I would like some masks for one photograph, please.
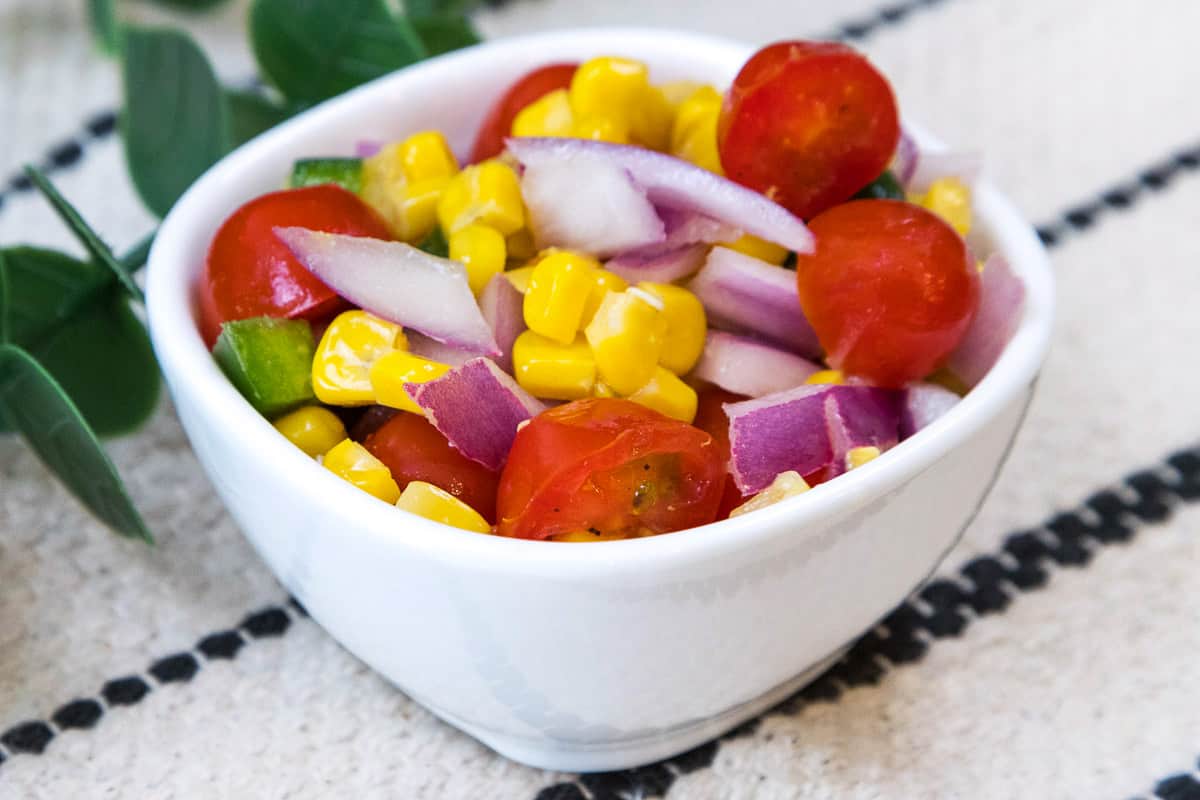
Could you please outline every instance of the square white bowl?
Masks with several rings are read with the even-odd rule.
[[[976,187],[976,226],[983,240],[1006,255],[1028,290],[1023,321],[998,364],[955,408],[924,431],[850,474],[768,509],[693,530],[640,540],[575,545],[504,539],[460,531],[400,511],[339,480],[292,446],[244,401],[215,365],[196,329],[194,291],[209,241],[222,221],[243,202],[280,186],[296,158],[351,153],[359,138],[394,140],[421,129],[438,128],[464,153],[487,106],[513,79],[540,64],[616,53],[647,61],[656,81],[691,79],[727,86],[753,49],[742,44],[678,32],[600,28],[496,41],[419,64],[336,98],[249,142],[208,171],[176,204],[159,231],[150,259],[146,296],[153,342],[179,414],[198,457],[235,520],[285,586],[338,641],[439,717],[515,760],[552,770],[613,770],[665,758],[712,738],[779,701],[815,675],[926,578],[969,522],[993,482],[1029,401],[1050,337],[1054,288],[1046,255],[1031,228],[985,179]]]

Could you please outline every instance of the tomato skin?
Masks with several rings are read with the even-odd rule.
[[[346,302],[305,268],[273,233],[276,226],[298,226],[321,231],[386,239],[391,238],[385,223],[353,193],[331,184],[273,192],[249,201],[226,219],[211,242],[199,288],[200,328],[207,345],[213,346],[222,322],[259,316],[320,319],[347,307]]]
[[[761,192],[805,220],[846,199],[878,177],[891,161],[901,132],[896,101],[887,80],[859,53],[840,43],[794,41],[772,44],[757,52],[743,67],[726,96],[718,124],[718,145],[722,165],[728,178]]]
[[[625,536],[663,533],[702,525],[715,520],[723,486],[725,467],[710,434],[627,400],[611,398],[587,398],[553,408],[532,419],[518,433],[501,478],[497,503],[499,535],[536,539],[589,530]]]
[[[726,471],[725,482],[717,518],[726,519],[732,510],[743,503],[747,498],[742,495],[729,471],[730,450],[729,437],[729,419],[723,408],[723,404],[738,402],[751,398],[727,391],[714,386],[705,388],[699,392],[697,411],[693,424],[711,435],[720,453],[722,464]]]
[[[797,281],[801,306],[827,353],[830,366],[880,386],[898,387],[932,373],[960,342],[979,305],[979,274],[963,240],[944,220],[921,207],[904,201],[873,199],[847,203],[828,210],[808,223],[817,243],[815,253],[797,257]]]
[[[511,85],[501,97],[492,106],[480,127],[470,157],[471,163],[477,163],[500,154],[504,149],[504,139],[510,135],[513,120],[522,109],[555,90],[568,88],[578,63],[557,63],[538,68],[526,74]]]
[[[490,522],[495,521],[498,475],[475,461],[468,459],[450,445],[446,438],[423,417],[407,412],[399,412],[368,436],[363,443],[366,449],[387,465],[400,488],[415,480],[428,482],[459,498]]]

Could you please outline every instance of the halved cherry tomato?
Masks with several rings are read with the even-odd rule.
[[[839,43],[794,41],[773,44],[757,52],[742,68],[727,94],[718,124],[719,158],[728,177],[770,197],[800,217],[807,219],[850,197],[879,176],[890,162],[900,138],[897,104],[888,82],[861,54]]]
[[[816,252],[798,257],[796,267],[800,303],[828,356],[829,365],[882,386],[897,387],[932,373],[960,342],[979,305],[979,276],[962,238],[941,218],[919,206],[897,200],[861,200],[833,207],[808,223],[816,239]]]
[[[199,289],[201,333],[210,347],[215,341],[222,322],[259,316],[318,319],[347,307],[340,297],[305,268],[272,231],[276,226],[298,226],[327,232],[387,239],[391,238],[385,223],[353,193],[331,184],[275,192],[258,197],[242,206],[225,221],[212,239]]]
[[[750,398],[715,387],[709,387],[699,391],[697,411],[693,424],[711,435],[721,456],[722,464],[726,471],[725,482],[717,517],[724,520],[733,509],[742,504],[746,499],[738,489],[732,476],[728,471],[730,455],[729,432],[729,419],[723,408],[723,404],[742,401]]]
[[[531,71],[515,82],[490,109],[479,130],[471,154],[471,163],[477,163],[500,154],[504,148],[504,138],[509,137],[514,119],[521,110],[555,90],[568,88],[578,65],[572,62],[548,65]]]
[[[703,525],[716,519],[724,482],[724,468],[718,448],[708,433],[627,400],[611,398],[588,398],[553,408],[537,416],[518,432],[501,478],[497,502],[498,534],[522,538],[545,539],[555,535],[588,532],[596,536],[637,536],[662,533]]]
[[[408,412],[399,412],[367,437],[363,444],[371,453],[388,467],[400,488],[404,488],[412,481],[423,481],[434,485],[459,498],[490,522],[495,519],[498,475],[485,467],[467,458],[449,444],[446,438],[423,417]]]

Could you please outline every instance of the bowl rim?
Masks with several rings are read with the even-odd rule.
[[[1026,308],[1020,325],[992,370],[955,407],[924,430],[864,466],[804,494],[750,514],[673,533],[639,539],[588,543],[584,546],[479,535],[401,511],[335,477],[288,442],[246,402],[213,362],[195,323],[192,282],[202,256],[189,246],[190,230],[213,219],[210,207],[233,210],[214,201],[241,171],[272,150],[303,140],[348,109],[370,103],[431,72],[449,75],[473,62],[503,61],[506,56],[547,50],[576,52],[582,56],[605,51],[657,50],[686,62],[689,48],[703,48],[707,57],[742,62],[755,50],[750,44],[698,34],[663,29],[591,28],[562,30],[494,40],[428,60],[384,76],[311,109],[239,147],[208,170],[180,198],[161,225],[149,257],[146,286],[147,312],[152,341],[172,393],[185,393],[255,458],[278,461],[289,489],[348,521],[346,535],[370,537],[381,547],[401,547],[437,559],[469,559],[479,569],[567,580],[685,567],[740,552],[782,535],[803,537],[812,524],[850,511],[915,477],[954,448],[962,446],[1035,379],[1048,348],[1053,321],[1054,287],[1048,256],[1034,229],[984,175],[975,186],[976,214],[1026,286]],[[939,148],[940,141],[906,120],[906,127],[923,147]]]

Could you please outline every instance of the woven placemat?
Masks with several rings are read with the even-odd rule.
[[[547,773],[508,762],[433,718],[341,649],[293,605],[226,516],[194,459],[166,400],[147,429],[109,448],[160,543],[152,549],[110,537],[77,508],[19,441],[0,437],[0,798],[368,797],[561,799],[658,797],[681,798],[1200,798],[1200,509],[1200,384],[1194,352],[1200,282],[1200,66],[1193,44],[1200,6],[1190,0],[1145,4],[1067,0],[928,0],[707,4],[676,0],[515,0],[479,14],[489,37],[570,25],[641,24],[694,29],[760,43],[786,36],[836,36],[863,48],[893,80],[905,111],[951,143],[984,151],[989,173],[1033,219],[1051,250],[1060,294],[1056,340],[1024,428],[991,498],[932,582],[859,643],[827,676],[762,718],[681,757],[639,770],[590,776]],[[115,69],[90,47],[79,0],[0,0],[0,241],[68,245],[67,236],[17,175],[24,160],[45,164],[67,194],[119,246],[134,242],[153,224],[128,185],[114,131]],[[189,20],[224,76],[244,80],[253,70],[243,40],[244,2]]]

